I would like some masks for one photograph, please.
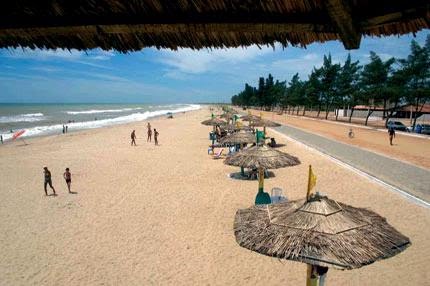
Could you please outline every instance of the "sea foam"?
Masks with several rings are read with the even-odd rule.
[[[44,120],[44,114],[42,113],[30,113],[26,114],[23,114],[7,116],[0,116],[0,123],[4,123],[23,122],[33,122],[40,121]]]
[[[138,112],[123,116],[113,118],[80,122],[68,123],[68,127],[69,131],[98,128],[113,125],[128,123],[138,121],[142,121],[152,117],[160,116],[165,115],[169,112],[173,113],[177,113],[201,109],[201,105],[192,104],[187,106],[174,109],[165,109],[153,111]],[[62,132],[63,124],[54,124],[56,125],[38,126],[25,129],[25,133],[20,137],[29,137],[36,136],[53,134],[57,133],[58,134]],[[9,140],[13,137],[13,133],[2,134],[4,140]]]

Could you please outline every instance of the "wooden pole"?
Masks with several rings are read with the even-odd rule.
[[[307,264],[307,273],[306,286],[318,286],[318,279],[316,274],[315,276],[314,270],[314,266],[310,264]]]
[[[308,180],[307,193],[306,197],[306,201],[310,200],[309,199],[310,193],[311,177],[311,165],[309,165]]]

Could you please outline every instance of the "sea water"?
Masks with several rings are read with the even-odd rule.
[[[61,134],[63,129],[63,125],[68,125],[68,132],[85,129],[96,128],[112,125],[146,120],[153,117],[165,115],[169,112],[174,113],[190,111],[199,109],[201,105],[193,104],[168,104],[164,105],[132,104],[0,104],[0,133],[5,141],[10,140],[15,132],[21,130],[25,130],[23,137],[28,137],[57,134]]]

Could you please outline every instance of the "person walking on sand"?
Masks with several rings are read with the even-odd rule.
[[[68,188],[68,192],[71,193],[71,174],[69,168],[66,168],[64,173],[63,176],[66,182]]]
[[[151,142],[152,140],[152,131],[150,127],[149,126],[147,133],[148,137],[147,138],[147,142]]]
[[[131,134],[131,141],[132,139],[131,143],[132,147],[134,143],[134,146],[137,146],[135,141],[136,137],[135,130],[133,130]]]
[[[50,187],[53,191],[55,197],[56,194],[55,189],[52,185],[51,173],[46,166],[45,168],[44,166],[44,189],[46,196],[48,195],[47,191],[47,187],[48,183]]]
[[[395,131],[393,127],[390,127],[388,130],[390,145],[394,145],[392,144],[393,138],[395,138]]]
[[[159,133],[154,127],[154,139],[155,145],[158,145],[158,137]]]
[[[147,142],[151,142],[152,138],[152,131],[150,123],[148,121],[147,125],[147,129],[148,129],[147,133],[148,137],[147,138]]]

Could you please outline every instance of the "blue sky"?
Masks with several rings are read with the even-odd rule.
[[[374,38],[364,38],[358,50],[347,51],[339,41],[311,44],[306,49],[290,47],[283,49],[279,45],[275,48],[251,46],[247,48],[204,50],[195,51],[188,49],[176,51],[148,48],[141,51],[127,54],[121,54],[114,51],[93,50],[86,52],[58,50],[0,49],[0,102],[61,102],[166,103],[219,102],[229,102],[232,95],[241,91],[245,83],[256,86],[259,77],[271,73],[276,79],[289,81],[297,71],[302,79],[306,78],[314,66],[320,66],[324,54],[331,53],[334,62],[343,62],[350,51],[353,60],[358,60],[363,64],[368,63],[369,52],[374,51],[384,59],[392,57],[401,58],[408,56],[410,43],[412,39],[423,45],[430,30],[425,30],[416,34],[415,39],[412,34],[396,37]]]

